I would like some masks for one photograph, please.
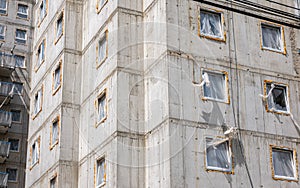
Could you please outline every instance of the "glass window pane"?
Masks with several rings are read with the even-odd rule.
[[[0,0],[0,9],[6,9],[6,3],[7,5],[6,1],[7,0]]]
[[[98,122],[99,122],[105,118],[106,116],[106,94],[102,95],[98,100]]]
[[[269,110],[282,111],[288,111],[287,100],[286,88],[285,86],[275,85],[275,87],[272,91],[272,93],[268,99],[268,108]],[[267,93],[270,91],[271,87],[271,83],[267,83]]]
[[[12,116],[12,121],[16,122],[20,122],[21,120],[21,111],[19,110],[11,110]]]
[[[55,75],[54,82],[54,89],[56,89],[60,86],[61,72],[60,67],[59,67],[55,70],[54,77]]]
[[[16,55],[15,56],[15,66],[18,67],[25,67],[25,57],[24,56]]]
[[[97,171],[96,178],[97,176],[96,182],[96,186],[98,186],[105,182],[105,159],[101,159],[97,161]]]
[[[19,139],[13,139],[9,138],[8,141],[8,142],[12,143],[10,145],[10,150],[13,151],[18,151],[19,149]]]
[[[265,47],[277,50],[282,50],[282,45],[281,28],[279,27],[275,27],[264,25],[262,23],[262,35],[263,47]]]
[[[200,22],[201,34],[208,35],[220,38],[222,38],[222,30],[221,19],[221,15],[220,13],[216,13],[203,11],[201,9],[200,16]]]
[[[58,121],[54,121],[56,122],[53,122],[52,127],[52,143],[50,144],[53,144],[57,141],[58,137]]]
[[[101,63],[103,61],[106,56],[106,50],[107,52],[106,45],[106,37],[104,36],[99,42],[98,57],[98,63]]]
[[[293,151],[274,149],[273,147],[272,152],[272,156],[274,171],[275,175],[280,176],[290,177],[294,177],[294,170],[295,166],[293,156]]]
[[[57,38],[61,36],[59,35],[62,35],[62,26],[63,18],[62,16],[59,20],[58,18],[57,25],[57,37],[56,35]]]
[[[209,98],[223,101],[227,101],[227,95],[226,91],[225,78],[226,76],[223,74],[213,73],[211,72],[203,72],[203,76],[206,73],[207,73],[208,77],[209,83],[205,83],[203,86],[204,96],[205,97]]]
[[[56,184],[56,177],[52,179],[51,178],[50,184],[50,188],[55,188]]]
[[[231,159],[229,155],[229,143],[228,141],[220,142],[220,141],[216,139],[217,140],[209,139],[210,138],[206,139],[206,151],[207,165],[208,169],[210,167],[217,168],[222,170],[229,171],[231,170]]]
[[[9,175],[8,176],[8,180],[11,181],[17,181],[17,169],[13,169],[7,168],[6,171]]]

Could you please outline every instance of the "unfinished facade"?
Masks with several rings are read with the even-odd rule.
[[[75,0],[37,0],[33,8],[35,30],[33,40],[30,125],[29,129],[26,177],[26,187],[84,187],[88,188],[111,187],[246,187],[299,187],[298,160],[300,131],[299,126],[299,73],[300,69],[299,50],[300,46],[299,1],[295,0],[253,1],[159,0],[87,0],[83,1]]]
[[[0,3],[0,141],[0,187],[18,188],[25,186],[26,153],[27,149],[27,143],[29,100],[29,89],[31,62],[31,34],[33,30],[32,26],[32,1],[16,0],[1,0]]]

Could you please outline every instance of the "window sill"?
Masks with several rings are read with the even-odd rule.
[[[32,120],[33,120],[41,113],[42,109],[41,107],[40,109],[37,113],[32,116]]]
[[[234,175],[234,170],[232,169],[226,169],[214,167],[206,167],[206,171],[209,172],[220,172],[226,174],[230,174]]]
[[[104,180],[104,182],[97,186],[95,187],[97,188],[101,188],[105,186],[106,182]]]
[[[278,53],[284,55],[286,55],[286,50],[285,46],[283,50],[279,50],[275,49],[262,46],[261,49],[261,50],[266,51]]]
[[[35,66],[35,72],[36,72],[40,69],[41,65],[45,62],[45,60],[41,60],[43,61],[37,66]]]
[[[57,144],[58,146],[59,141],[57,140],[56,139],[55,143],[51,144],[53,145],[50,144],[50,148],[49,146],[50,152]]]
[[[35,163],[30,166],[29,170],[32,170],[35,166],[39,164],[39,160],[38,159]]]
[[[28,21],[31,20],[27,17],[28,18],[23,18],[18,16],[16,16],[16,20],[17,19]]]
[[[56,45],[62,37],[63,35],[63,33],[58,37],[57,38],[54,42],[54,45]]]
[[[106,61],[107,57],[107,56],[106,54],[105,58],[104,58],[98,63],[97,61],[96,65],[97,63],[96,68],[97,69]]]
[[[27,42],[26,44],[27,40],[23,43],[24,42],[17,42],[16,39],[14,43],[17,45],[20,45],[27,46]]]
[[[268,107],[266,104],[266,110],[267,112],[281,115],[290,116],[290,112],[288,111],[283,111],[271,109],[268,109]]]
[[[107,0],[106,0],[102,6],[100,7],[98,6],[99,0],[97,0],[96,10],[97,14],[99,14],[107,3],[109,1]]]
[[[107,118],[107,116],[106,116],[103,118],[95,124],[95,128],[96,128],[101,124],[105,122]]]
[[[227,101],[215,99],[215,98],[206,97],[202,97],[202,100],[205,101],[209,101],[218,102],[226,104],[230,104],[230,101],[229,96]]]
[[[294,182],[298,182],[298,179],[294,177],[290,177],[282,176],[273,175],[273,177],[271,177],[275,180],[285,181],[292,182],[293,181]]]
[[[226,34],[224,33],[223,37],[214,36],[210,35],[202,34],[200,32],[199,37],[200,37],[216,41],[220,42],[224,42],[225,44],[226,40]]]
[[[61,86],[61,84],[55,89],[53,88],[52,96],[53,96],[60,90]]]
[[[45,14],[43,18],[39,20],[38,24],[37,25],[39,29],[41,25],[45,18],[46,18],[47,14]]]
[[[18,151],[10,150],[10,152],[15,153],[20,153],[19,149]]]

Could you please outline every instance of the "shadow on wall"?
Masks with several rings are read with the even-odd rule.
[[[212,127],[217,127],[221,125],[225,125],[224,118],[221,110],[217,103],[218,102],[211,102],[213,106],[211,112],[208,112],[202,111],[202,115],[201,116],[208,125]]]

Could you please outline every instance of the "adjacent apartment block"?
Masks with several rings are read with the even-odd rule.
[[[15,0],[1,0],[0,3],[0,187],[19,188],[25,186],[26,153],[27,149],[27,137],[29,117],[29,103],[30,89],[29,84],[30,80],[31,60],[31,34],[33,30],[32,25],[32,7],[33,1]]]
[[[28,137],[26,179],[26,187],[98,188],[103,187],[210,187],[246,188],[253,187],[299,187],[299,162],[297,156],[300,151],[299,103],[300,76],[300,33],[299,0],[237,0],[233,1],[221,0],[89,0],[37,0],[33,8],[33,26],[31,83],[30,100],[30,122]]]

